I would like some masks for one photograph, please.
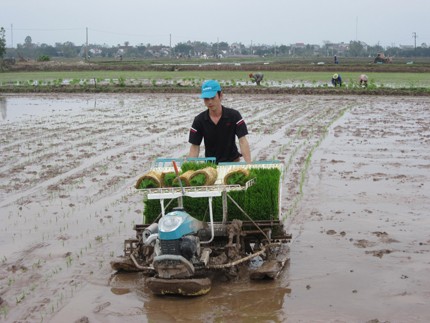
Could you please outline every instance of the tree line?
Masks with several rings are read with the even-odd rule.
[[[324,57],[336,55],[346,57],[373,57],[382,52],[387,56],[418,57],[430,57],[430,49],[424,44],[415,48],[408,48],[394,47],[384,48],[378,45],[371,46],[359,41],[352,41],[348,43],[338,43],[324,42],[324,46],[308,44],[274,45],[256,45],[246,46],[241,43],[228,43],[223,41],[215,43],[209,43],[197,41],[191,41],[179,43],[172,47],[162,45],[140,44],[132,47],[128,42],[114,46],[94,44],[76,45],[72,42],[57,43],[53,46],[46,44],[37,44],[33,43],[31,36],[27,36],[23,43],[16,44],[16,48],[7,48],[5,38],[5,28],[0,28],[0,58],[7,57],[21,59],[32,59],[47,60],[56,57],[74,58],[78,57],[90,59],[96,57],[119,59],[128,58],[155,58],[166,57],[189,58],[205,58],[214,57],[218,58],[234,56],[247,56],[251,55],[265,57],[277,56],[294,57]]]

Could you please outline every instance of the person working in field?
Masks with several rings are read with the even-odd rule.
[[[332,85],[335,87],[339,85],[340,88],[342,85],[342,79],[340,75],[336,73],[337,74],[333,74],[331,81]]]
[[[200,144],[204,139],[205,153],[205,157],[216,157],[216,163],[223,162],[239,162],[242,156],[247,163],[251,163],[251,156],[249,144],[247,138],[248,130],[245,122],[241,115],[237,110],[225,107],[222,104],[223,95],[220,84],[215,80],[209,80],[203,83],[200,98],[202,98],[207,109],[196,116],[190,129],[189,136],[190,149],[188,157],[198,157],[200,152]],[[240,153],[236,144],[236,136],[239,141]]]
[[[361,87],[367,87],[368,83],[368,79],[367,75],[363,74],[361,74],[359,78],[359,83]]]
[[[254,73],[256,74],[250,73],[249,76],[250,79],[251,77],[252,82],[256,83],[257,85],[261,85],[260,84],[263,79],[264,75],[261,73]]]

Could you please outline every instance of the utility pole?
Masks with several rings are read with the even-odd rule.
[[[88,27],[86,27],[86,40],[85,55],[85,59],[87,63],[88,60]]]
[[[356,32],[355,39],[357,43],[358,40],[358,15],[356,18]]]
[[[13,24],[11,24],[11,48],[15,47],[13,45]]]
[[[172,36],[170,32],[169,37],[169,42],[170,52],[171,58],[173,56],[172,47],[172,42],[171,44],[172,40]]]
[[[418,37],[415,31],[414,33],[413,31],[412,35],[414,36],[412,36],[414,39],[414,48],[416,51],[416,38]]]

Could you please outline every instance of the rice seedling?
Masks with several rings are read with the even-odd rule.
[[[0,314],[3,318],[6,321],[8,313],[9,313],[9,307],[6,305],[1,305],[0,308]]]

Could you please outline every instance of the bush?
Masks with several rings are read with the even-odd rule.
[[[37,60],[39,62],[43,62],[50,61],[50,57],[47,55],[42,55],[38,57]]]

